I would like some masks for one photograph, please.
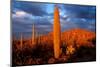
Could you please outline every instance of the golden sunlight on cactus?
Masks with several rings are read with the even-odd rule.
[[[35,25],[33,23],[32,32],[32,41],[31,45],[34,45],[35,43]]]
[[[20,47],[22,50],[23,44],[23,36],[21,32],[20,41]]]
[[[54,54],[55,58],[59,58],[60,54],[60,49],[61,39],[61,35],[60,24],[60,20],[59,11],[57,6],[55,6],[54,13],[54,24],[53,28],[54,26],[53,30],[54,42]]]

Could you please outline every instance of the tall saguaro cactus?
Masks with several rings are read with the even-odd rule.
[[[57,6],[55,6],[54,11],[54,21],[53,30],[54,42],[54,56],[56,59],[59,58],[60,54],[60,50],[61,38],[61,33],[60,24],[60,20],[59,11]]]

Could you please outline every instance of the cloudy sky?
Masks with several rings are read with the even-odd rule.
[[[53,27],[52,28],[53,24],[53,19],[54,5],[56,4],[48,3],[41,3],[31,2],[27,2],[13,1],[12,4],[12,31],[14,35],[19,36],[18,34],[20,33],[24,33],[27,37],[28,36],[31,34],[32,28],[33,23],[35,26],[35,31],[40,34],[46,34],[51,31],[52,31]],[[61,30],[64,31],[69,29],[78,28],[87,29],[91,31],[95,31],[96,15],[96,7],[94,6],[86,6],[80,5],[64,4],[57,4],[59,8],[60,16]]]

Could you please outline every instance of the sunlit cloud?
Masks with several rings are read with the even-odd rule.
[[[22,11],[18,11],[17,10],[16,15],[21,16],[27,15],[26,14],[26,12]]]

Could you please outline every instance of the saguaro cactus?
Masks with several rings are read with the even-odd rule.
[[[35,25],[33,23],[32,32],[32,43],[30,44],[34,45],[35,43]]]
[[[53,30],[54,42],[54,56],[56,59],[59,58],[60,54],[60,50],[61,38],[61,33],[60,24],[60,20],[59,11],[57,6],[55,6],[54,11],[54,21]]]

